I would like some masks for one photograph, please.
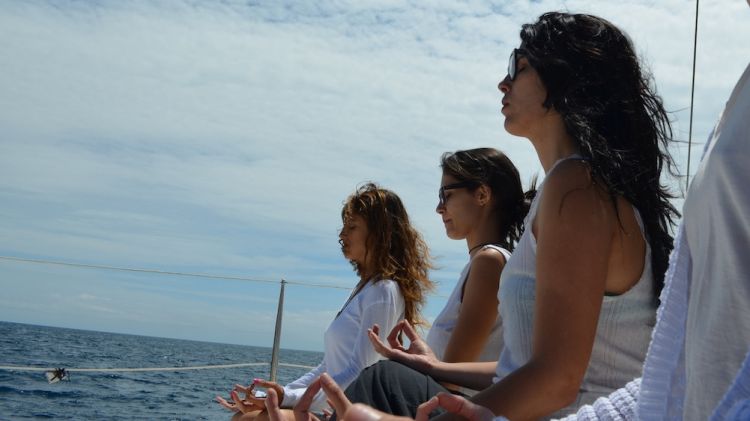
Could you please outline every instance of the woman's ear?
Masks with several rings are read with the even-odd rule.
[[[487,185],[482,185],[476,189],[475,193],[475,197],[479,205],[482,206],[487,205],[491,200],[491,190]]]

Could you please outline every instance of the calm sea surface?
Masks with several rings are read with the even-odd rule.
[[[71,380],[48,385],[43,372],[0,370],[0,420],[53,419],[100,420],[108,419],[193,420],[229,420],[231,413],[214,402],[216,394],[228,396],[228,390],[235,383],[246,383],[254,377],[268,378],[270,368],[266,366],[174,372],[153,372],[71,373]],[[271,349],[265,348],[200,342],[48,327],[0,322],[0,366],[62,367],[75,368],[169,367],[264,362],[271,362]],[[281,350],[279,362],[315,366],[322,360],[322,353],[303,351]],[[278,379],[283,385],[305,373],[305,369],[279,367]]]

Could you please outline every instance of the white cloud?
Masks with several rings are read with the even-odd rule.
[[[59,8],[51,2],[7,2],[0,6],[0,68],[0,199],[3,203],[0,233],[2,254],[45,257],[98,264],[218,273],[352,285],[354,276],[335,243],[341,203],[360,181],[375,180],[397,191],[440,259],[444,295],[464,262],[464,244],[446,239],[434,210],[441,152],[478,146],[492,146],[504,149],[519,167],[525,182],[540,168],[529,142],[508,136],[502,129],[496,84],[505,71],[508,52],[517,44],[519,27],[547,10],[587,11],[607,17],[625,29],[649,64],[669,110],[674,110],[678,137],[686,138],[689,95],[693,5],[680,0],[652,1],[584,1],[432,2],[428,5],[397,1],[274,2],[252,5],[243,2],[183,2],[71,3]],[[750,39],[750,10],[739,0],[702,1],[694,139],[702,143],[750,54],[744,39]],[[189,299],[197,303],[202,295],[215,308],[196,311],[201,317],[235,311],[216,305],[232,295],[202,290]],[[161,322],[165,327],[178,318],[179,301],[164,302]],[[194,317],[195,334],[225,338]],[[31,314],[19,306],[16,314]],[[696,162],[701,148],[692,150]],[[329,309],[340,303],[330,298]],[[687,155],[680,149],[682,167]]]

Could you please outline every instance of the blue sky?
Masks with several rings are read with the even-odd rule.
[[[358,184],[371,179],[399,193],[430,245],[440,267],[432,276],[442,284],[424,311],[429,318],[437,315],[466,259],[465,243],[448,240],[434,211],[440,176],[438,161],[442,152],[481,146],[499,147],[511,156],[526,182],[541,169],[528,142],[503,132],[497,81],[504,75],[510,50],[517,45],[520,25],[551,9],[601,14],[627,31],[650,69],[674,119],[677,138],[687,140],[694,3],[686,1],[374,1],[216,1],[48,1],[0,2],[0,229],[0,255],[67,262],[301,282],[351,287],[357,280],[336,244],[341,202]],[[276,284],[41,265],[0,259],[0,320],[191,339],[271,346],[278,289]],[[700,13],[694,140],[702,144],[750,56],[750,10],[741,0],[703,0]],[[282,347],[301,349],[322,349],[322,332],[348,295],[346,290],[289,285],[287,289]],[[683,173],[687,165],[686,148],[674,150]],[[693,148],[693,170],[702,148]]]

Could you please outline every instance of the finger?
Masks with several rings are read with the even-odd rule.
[[[380,339],[377,334],[372,331],[372,329],[368,329],[367,333],[371,343],[375,351],[386,358],[390,358],[390,348],[385,345]]]
[[[323,410],[324,420],[327,420],[331,418],[332,412],[325,408]],[[329,406],[333,407],[333,405],[331,401],[329,400],[327,400]]]
[[[267,398],[260,398],[255,396],[251,393],[246,396],[246,401],[250,403],[252,405],[261,409],[265,408],[265,399]]]
[[[308,386],[298,402],[294,407],[293,411],[295,416],[295,421],[309,421],[311,418],[311,414],[309,410],[316,395],[321,388],[320,378],[317,378]]]
[[[266,409],[268,414],[271,421],[283,421],[283,416],[280,409],[278,396],[276,392],[272,387],[267,390]]]
[[[449,393],[440,392],[436,397],[439,399],[439,405],[447,411],[472,420],[480,419],[490,410],[482,406],[476,404],[463,397]]]
[[[418,333],[416,331],[407,320],[403,320],[403,322],[402,326],[403,330],[410,342],[420,341],[422,340]]]
[[[279,385],[278,383],[261,379],[256,378],[253,382],[253,386],[260,385],[258,386],[264,387],[268,389],[274,389],[277,393],[279,401],[283,401],[284,395],[284,390],[283,386]]]
[[[371,331],[374,336],[373,337],[378,339],[379,341],[380,342],[384,344],[382,340],[380,340],[380,328],[378,324],[374,324],[368,331],[368,335]]]
[[[436,395],[427,401],[419,405],[415,419],[415,421],[427,421],[429,418],[429,414],[439,407],[439,400]]]
[[[401,320],[392,329],[387,337],[387,341],[392,346],[390,347],[403,349],[403,345],[399,339],[399,336],[403,328],[403,323],[404,325],[405,320]]]
[[[262,379],[257,379],[257,378],[253,380],[253,385],[258,385],[267,388],[273,388],[278,390],[277,388],[281,386],[278,383]]]
[[[278,398],[280,402],[284,402],[283,401],[285,395],[285,391],[284,387],[278,384],[274,384],[271,388],[275,390],[277,394]]]
[[[233,403],[228,402],[227,400],[222,397],[218,396],[215,397],[216,401],[222,406],[227,409],[231,411],[236,412],[238,411],[235,404]]]
[[[244,401],[240,399],[239,395],[236,391],[232,391],[230,394],[235,404],[235,406],[239,412],[246,413],[250,411],[250,410],[246,405]]]
[[[233,390],[236,390],[239,394],[239,392],[243,393],[246,397],[254,397],[253,391],[255,386],[254,384],[249,385],[251,386],[246,387],[242,385],[238,384],[235,384]]]
[[[323,373],[320,378],[320,381],[323,389],[328,398],[328,400],[331,405],[338,414],[345,414],[351,405],[351,403],[341,388],[327,373]]]

